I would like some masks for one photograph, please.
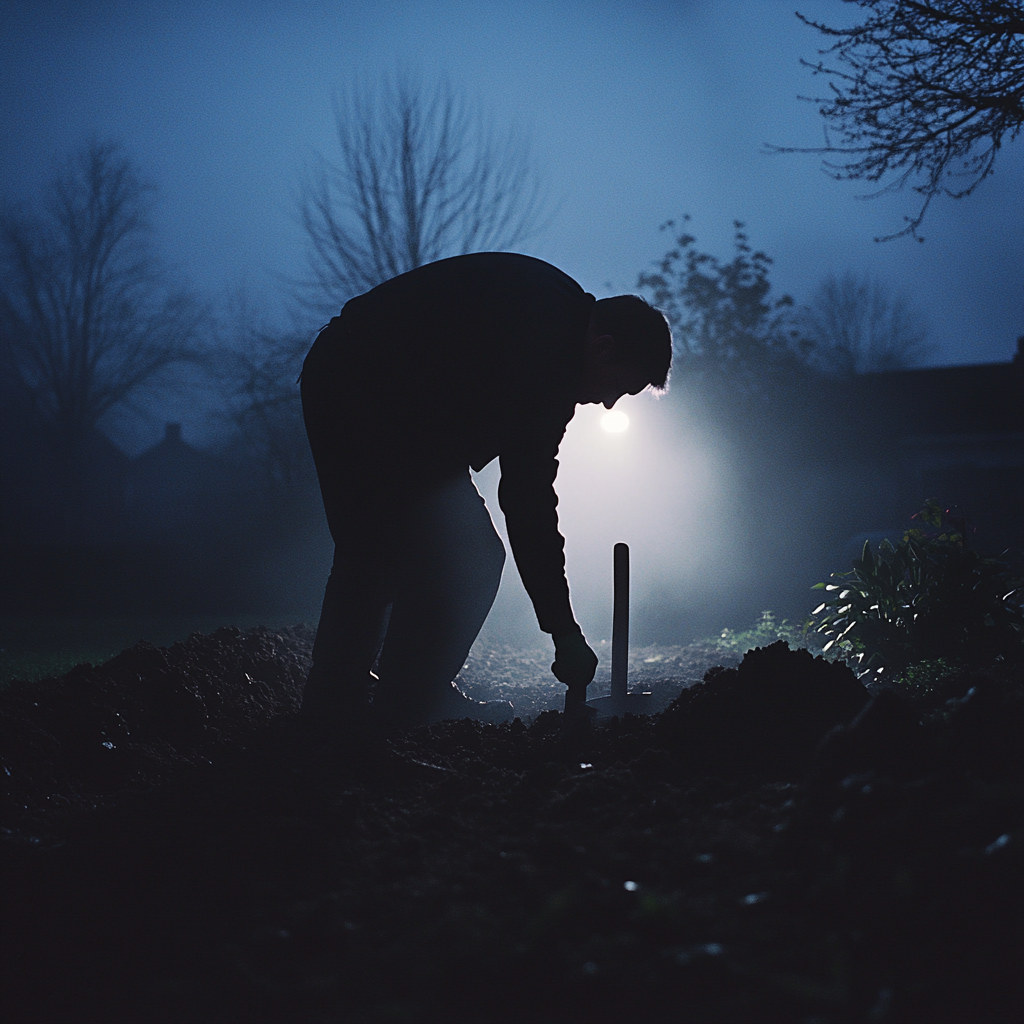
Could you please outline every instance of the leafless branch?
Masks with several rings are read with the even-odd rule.
[[[826,372],[836,377],[872,371],[890,371],[917,365],[931,352],[924,318],[906,295],[896,292],[879,280],[848,273],[840,277],[829,275],[821,282],[808,305],[799,312],[798,321],[801,334],[813,343],[813,362]]]
[[[829,80],[830,94],[812,98],[826,122],[826,144],[820,148],[768,147],[771,152],[807,152],[841,157],[824,163],[825,171],[838,180],[862,180],[881,185],[874,195],[910,187],[922,197],[917,214],[905,217],[905,227],[878,240],[883,241],[908,235],[921,239],[917,232],[933,199],[941,194],[954,198],[967,197],[991,174],[998,150],[1018,136],[1024,123],[1024,5],[1014,0],[846,0],[870,12],[864,23],[837,29],[797,14],[802,21],[835,41],[819,53],[819,60],[801,63]],[[833,144],[827,128],[835,132],[839,140]]]
[[[228,319],[229,343],[221,348],[222,368],[221,376],[227,386],[228,416],[242,438],[248,459],[262,469],[270,492],[293,493],[298,484],[309,481],[312,467],[305,435],[297,380],[310,340],[306,335],[273,327],[247,294],[241,290],[229,299]]]
[[[431,90],[400,77],[373,91],[355,87],[334,108],[338,147],[334,161],[321,156],[301,187],[298,203],[300,220],[309,244],[309,276],[299,290],[306,306],[335,313],[347,299],[401,273],[440,258],[474,251],[510,249],[543,227],[548,214],[527,144],[513,132],[500,136],[444,82]]]

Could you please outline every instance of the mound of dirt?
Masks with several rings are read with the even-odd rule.
[[[244,632],[228,626],[210,635],[195,635],[166,649],[142,642],[101,666],[81,665],[60,679],[14,683],[0,695],[0,760],[5,784],[0,792],[0,820],[7,829],[21,828],[52,811],[71,811],[105,802],[113,794],[151,787],[187,766],[205,764],[218,750],[251,737],[276,717],[298,710],[314,634],[305,626],[277,633],[261,628]]]
[[[658,737],[689,767],[733,774],[755,772],[781,778],[800,778],[821,739],[834,727],[849,722],[869,701],[869,693],[846,666],[815,657],[805,650],[792,651],[784,641],[748,652],[736,669],[711,668],[700,685],[684,690],[659,718]]]

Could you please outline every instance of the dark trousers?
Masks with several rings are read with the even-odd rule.
[[[451,683],[464,664],[496,596],[505,557],[503,545],[467,469],[452,473],[407,495],[389,486],[385,492],[367,483],[340,454],[351,441],[338,435],[329,403],[338,397],[324,395],[303,377],[303,405],[309,439],[335,549],[334,562],[326,588],[303,705],[304,715],[327,720],[359,715],[365,708],[375,662],[377,679],[373,699],[375,716],[392,725],[417,725],[451,690]]]

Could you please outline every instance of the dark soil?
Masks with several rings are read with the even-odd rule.
[[[942,691],[906,696],[865,690],[847,670],[778,644],[749,653],[738,667],[715,669],[693,684],[699,654],[683,648],[641,659],[634,675],[666,708],[658,717],[614,719],[579,739],[565,740],[544,657],[498,649],[474,657],[462,680],[473,696],[511,698],[526,718],[501,727],[448,721],[358,751],[310,752],[294,725],[312,634],[298,627],[286,632],[223,630],[164,649],[140,645],[99,668],[81,667],[60,680],[14,685],[0,697],[0,752],[3,768],[3,941],[0,1007],[5,1021],[654,1021],[1019,1021],[1024,1015],[1024,686],[1007,666],[948,677]]]

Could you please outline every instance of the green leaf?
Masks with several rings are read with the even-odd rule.
[[[869,541],[865,540],[862,551],[861,561],[870,567],[874,564],[874,560]]]

